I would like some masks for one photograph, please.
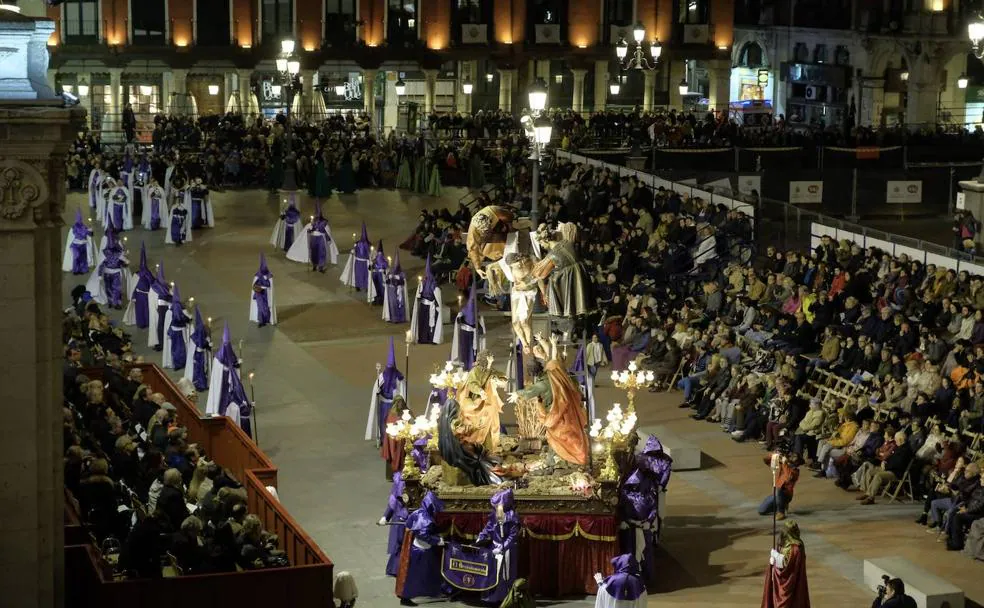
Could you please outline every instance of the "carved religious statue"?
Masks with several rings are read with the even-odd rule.
[[[493,368],[494,358],[490,351],[483,351],[478,354],[474,367],[468,373],[463,384],[457,388],[457,399],[459,406],[456,434],[462,443],[466,445],[482,446],[486,454],[495,454],[499,451],[500,424],[500,416],[503,404],[497,390],[506,384],[506,376]]]

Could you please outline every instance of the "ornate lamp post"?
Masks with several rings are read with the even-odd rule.
[[[552,134],[552,126],[550,122],[541,116],[547,104],[547,86],[538,78],[531,86],[528,92],[528,97],[530,113],[522,117],[521,121],[527,136],[530,140],[532,152],[530,158],[533,162],[531,218],[534,230],[538,225],[539,215],[538,203],[539,191],[539,167],[542,151],[549,142]]]
[[[295,172],[296,161],[292,149],[292,107],[296,95],[301,92],[301,84],[298,78],[300,70],[300,62],[294,54],[295,42],[291,39],[281,40],[281,53],[276,62],[278,77],[277,82],[273,87],[274,94],[279,96],[286,101],[286,127],[285,132],[286,142],[284,152],[284,172],[283,189],[289,191],[297,191]]]
[[[650,370],[640,370],[634,361],[629,363],[628,370],[618,371],[612,371],[611,378],[616,387],[626,391],[629,403],[628,410],[629,415],[635,416],[635,411],[634,400],[636,392],[648,388],[655,380],[655,374]]]
[[[968,36],[972,45],[973,52],[978,59],[984,59],[984,20],[979,13],[975,18],[968,23]]]
[[[641,70],[656,70],[662,51],[661,45],[657,39],[649,43],[648,57],[644,47],[645,29],[641,22],[637,22],[633,28],[634,45],[630,54],[630,46],[623,37],[615,47],[616,57],[622,70],[636,69]]]

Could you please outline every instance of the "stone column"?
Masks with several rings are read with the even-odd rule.
[[[584,112],[584,88],[587,71],[586,69],[573,69],[573,90],[572,107],[573,111],[580,114]]]
[[[309,116],[312,114],[313,86],[315,70],[301,70],[300,74],[301,90],[300,113],[303,116]]]
[[[121,127],[121,117],[122,107],[120,102],[121,96],[121,80],[122,68],[109,68],[110,80],[111,104],[102,121],[102,130],[113,133],[109,137],[103,136],[103,141],[117,141],[122,140]]]
[[[378,132],[381,125],[377,125],[375,113],[375,83],[377,76],[377,70],[373,69],[367,69],[363,71],[363,89],[364,111],[369,117],[373,129]]]
[[[240,110],[243,116],[248,118],[252,111],[252,105],[251,101],[253,95],[250,83],[251,77],[251,70],[247,69],[237,69],[239,92],[239,98]]]
[[[709,68],[709,109],[724,112],[728,112],[730,93],[730,82],[731,70],[730,63],[721,60],[711,61]]]
[[[594,104],[593,111],[597,112],[605,110],[608,93],[608,60],[600,60],[595,62],[594,89]]]
[[[55,100],[38,102],[0,101],[0,174],[5,177],[0,205],[0,308],[0,331],[7,347],[0,350],[0,382],[5,421],[0,430],[0,474],[6,482],[0,485],[0,533],[4,538],[4,550],[0,552],[0,586],[4,591],[3,605],[31,607],[60,606],[64,604],[64,504],[62,446],[61,310],[63,306],[61,269],[63,212],[65,205],[65,159],[68,147],[86,119],[82,107],[64,108]]]
[[[436,103],[436,85],[438,73],[438,70],[424,70],[425,80],[424,110],[425,116],[430,114],[434,111]]]
[[[513,80],[515,76],[515,70],[505,69],[499,69],[500,78],[499,95],[499,109],[511,112],[512,110],[513,84]]]
[[[649,112],[653,110],[654,104],[654,99],[656,80],[656,73],[652,70],[644,70],[644,91],[643,110]]]
[[[908,96],[905,111],[905,118],[906,128],[912,131],[916,131],[926,127],[936,127],[940,87],[940,78],[938,73],[920,66],[910,70],[910,75],[907,85]]]
[[[679,92],[679,84],[686,74],[685,62],[682,60],[670,62],[670,72],[669,93],[670,107],[679,110],[683,108],[683,98]]]
[[[54,91],[56,95],[60,95],[62,91],[60,88],[56,88],[56,78],[58,70],[50,68],[46,70],[46,81],[48,86]]]
[[[173,99],[174,101],[172,111],[175,115],[182,116],[189,114],[191,112],[192,106],[187,96],[187,81],[188,69],[172,69],[173,81]]]

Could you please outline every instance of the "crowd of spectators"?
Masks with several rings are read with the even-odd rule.
[[[65,342],[63,429],[64,481],[69,498],[117,574],[133,578],[160,578],[169,567],[183,574],[217,573],[289,565],[276,536],[263,531],[260,520],[246,510],[246,491],[227,470],[209,459],[200,446],[187,442],[187,431],[176,418],[177,408],[146,384],[132,349],[129,335],[111,323],[95,302],[85,300],[81,286],[73,292],[74,304],[63,314],[63,337]]]

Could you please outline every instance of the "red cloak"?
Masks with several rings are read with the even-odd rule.
[[[380,451],[382,458],[388,462],[390,467],[390,471],[394,473],[402,470],[405,454],[405,441],[402,439],[396,439],[387,435],[382,438]],[[386,422],[388,424],[397,422],[400,418],[399,414],[391,409],[387,417]]]
[[[790,548],[788,558],[784,568],[780,570],[770,565],[766,574],[762,608],[810,608],[810,602],[805,560],[805,552],[803,546],[798,544],[792,544]]]

